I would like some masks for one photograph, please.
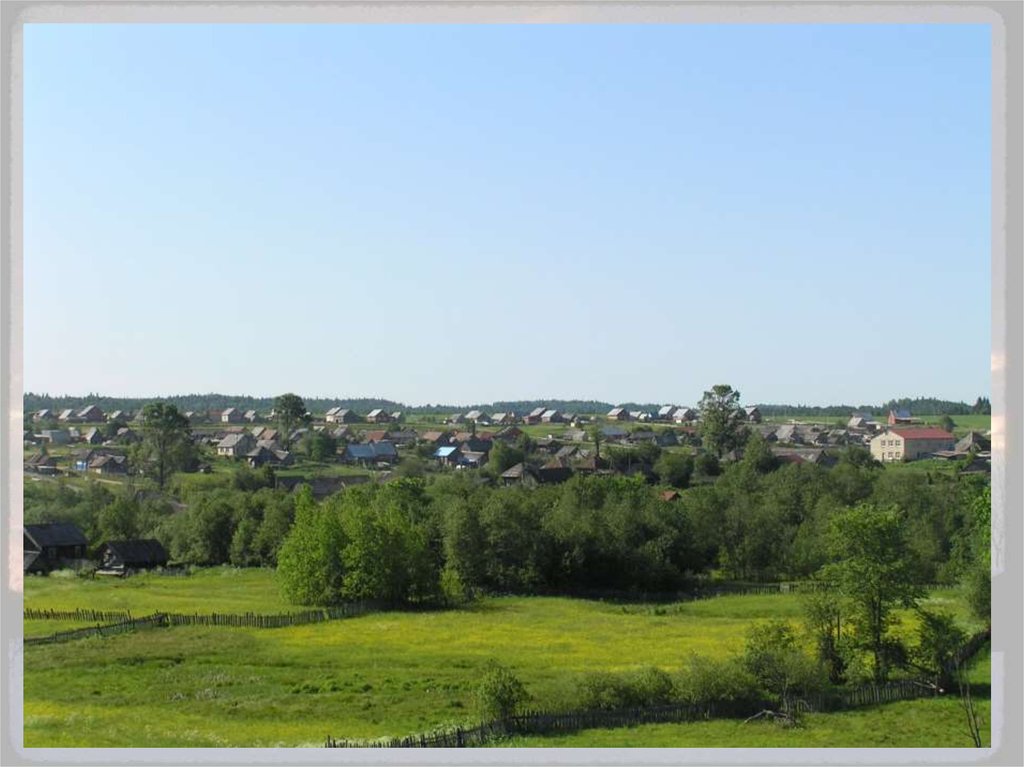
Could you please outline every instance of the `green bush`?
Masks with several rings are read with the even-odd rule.
[[[476,697],[479,714],[486,719],[503,719],[515,715],[531,697],[523,684],[511,670],[495,661],[491,661],[486,672],[477,689]]]
[[[671,703],[676,699],[676,690],[671,676],[660,669],[653,667],[648,667],[629,675],[619,675],[608,673],[592,673],[585,676],[578,685],[576,707],[589,710],[598,709],[607,710],[664,705]]]
[[[718,660],[692,654],[687,660],[677,682],[678,697],[682,701],[700,706],[708,713],[711,706],[718,704],[759,704],[763,699],[758,682],[744,667],[741,661],[736,658]]]

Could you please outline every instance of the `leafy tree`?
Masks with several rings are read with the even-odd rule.
[[[146,405],[142,412],[142,439],[135,447],[133,454],[134,463],[156,479],[158,487],[162,490],[173,473],[187,468],[196,461],[196,449],[191,439],[191,432],[188,419],[173,405],[157,402]]]
[[[974,616],[989,623],[991,619],[991,488],[987,485],[970,505],[968,510],[969,518],[968,529],[966,533],[970,562],[962,581],[966,588],[968,603]]]
[[[792,629],[786,621],[775,620],[763,625],[756,625],[748,631],[743,658],[744,667],[767,693],[782,701],[784,707],[788,708],[791,695],[805,694],[820,686],[820,675],[818,667],[799,647]]]
[[[595,452],[597,458],[600,458],[600,454],[601,446],[604,440],[604,435],[599,425],[593,425],[588,431],[588,435],[590,439],[594,444]]]
[[[103,541],[118,541],[138,538],[140,533],[140,510],[138,501],[133,497],[122,495],[101,510],[98,519],[98,526],[100,535]]]
[[[842,644],[842,606],[839,595],[829,590],[808,592],[803,598],[804,622],[808,632],[814,639],[819,661],[824,665],[830,681],[834,684],[841,684],[846,681],[845,673],[846,663],[841,650]]]
[[[287,393],[274,398],[274,411],[277,418],[282,440],[287,446],[291,434],[299,424],[304,423],[308,420],[307,408],[302,398],[293,393]]]
[[[426,508],[429,502],[419,481],[403,479],[383,485],[364,485],[348,490],[338,496],[346,544],[342,554],[345,567],[344,593],[347,597],[357,599],[378,599],[394,604],[436,597],[439,586],[439,562],[432,548]]]
[[[322,463],[323,462],[333,461],[336,457],[337,451],[337,441],[324,431],[316,431],[314,430],[307,433],[303,439],[303,449],[310,461]]]
[[[700,431],[704,448],[720,458],[725,453],[742,445],[744,415],[740,405],[740,392],[733,390],[730,385],[720,384],[712,387],[711,391],[705,391],[699,406],[701,420]]]
[[[955,682],[953,662],[956,653],[966,640],[966,633],[957,626],[954,617],[947,613],[941,613],[920,609],[918,613],[920,622],[917,633],[917,643],[911,653],[911,658],[915,666],[929,675],[940,689],[950,690]]]
[[[744,447],[742,463],[758,473],[764,474],[775,470],[778,466],[778,461],[767,442],[760,433],[755,431],[748,438]]]
[[[924,591],[914,583],[914,567],[907,539],[907,529],[904,516],[896,506],[880,507],[865,503],[839,513],[833,518],[830,534],[830,552],[832,561],[822,569],[822,578],[835,584],[840,594],[849,601],[852,620],[860,643],[872,653],[874,679],[881,683],[886,677],[893,645],[889,642],[888,630],[892,622],[892,610],[896,607],[914,607]]]
[[[236,497],[231,491],[223,490],[201,496],[191,505],[187,512],[187,553],[184,558],[188,561],[197,564],[209,565],[222,564],[229,560],[231,543],[234,535],[236,510],[234,503]]]
[[[489,719],[504,719],[514,716],[531,697],[524,685],[511,669],[493,660],[488,665],[486,672],[477,689],[476,697],[480,716]]]
[[[342,597],[345,573],[342,555],[348,542],[337,510],[328,504],[318,505],[308,487],[302,487],[295,504],[295,522],[281,546],[277,556],[277,577],[284,596],[293,603],[308,605],[328,605],[339,602]]]
[[[950,415],[947,414],[942,416],[939,423],[940,427],[946,431],[952,433],[954,430],[956,425],[953,419]]]
[[[495,441],[489,455],[487,464],[488,468],[493,474],[498,475],[510,468],[525,460],[525,455],[522,450],[500,441]]]
[[[694,460],[694,465],[695,475],[700,478],[712,478],[721,475],[721,467],[717,455],[707,452],[699,452]]]
[[[259,565],[262,561],[254,542],[260,526],[260,521],[253,517],[248,516],[241,520],[235,529],[229,549],[229,560],[233,565],[245,567]]]
[[[654,470],[662,482],[681,489],[688,487],[694,471],[694,459],[690,454],[675,452],[664,452],[654,466]]]
[[[276,566],[279,549],[286,538],[293,522],[294,516],[294,496],[277,492],[263,491],[268,493],[264,509],[263,518],[255,535],[252,545],[257,552],[261,563],[267,565]]]

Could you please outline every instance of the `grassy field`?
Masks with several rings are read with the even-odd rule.
[[[575,684],[583,673],[597,670],[626,671],[650,664],[675,672],[691,652],[720,658],[740,650],[749,625],[774,616],[799,621],[800,601],[793,595],[767,597],[739,596],[659,607],[552,598],[491,598],[465,610],[412,613],[383,613],[329,623],[270,630],[215,628],[152,629],[106,638],[91,638],[67,644],[27,648],[25,656],[25,737],[27,746],[320,746],[324,735],[364,738],[406,734],[475,719],[473,692],[489,660],[497,658],[514,669],[540,705],[571,706]],[[26,579],[26,607],[127,609],[138,615],[161,609],[188,612],[277,612],[291,608],[279,599],[270,571],[238,571],[223,567],[184,578],[146,576],[118,581],[47,578]],[[956,592],[935,592],[931,603],[966,615]],[[76,627],[57,622],[31,621],[25,629],[33,635]]]
[[[833,747],[854,748],[897,747],[937,748],[969,748],[973,746],[965,721],[965,715],[956,697],[903,701],[880,706],[828,714],[807,714],[799,727],[785,727],[769,722],[759,721],[719,720],[681,724],[648,725],[630,728],[590,730],[557,737],[517,737],[501,742],[505,747],[594,748],[644,747],[651,748],[763,748],[768,747],[813,748]],[[976,704],[982,729],[983,743],[989,746],[991,717],[990,700],[978,700]]]
[[[172,576],[149,573],[122,579],[99,578],[95,579],[30,576],[25,579],[25,608],[66,610],[80,608],[99,610],[130,610],[136,617],[160,611],[193,613],[230,612],[279,613],[304,609],[288,603],[281,597],[274,579],[274,571],[269,569],[216,567],[201,569],[189,576]]]

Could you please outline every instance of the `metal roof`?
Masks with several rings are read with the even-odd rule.
[[[66,546],[84,546],[88,545],[87,539],[78,527],[71,523],[62,523],[29,524],[24,526],[24,533],[40,548]]]

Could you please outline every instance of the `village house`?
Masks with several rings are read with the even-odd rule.
[[[259,416],[256,410],[247,410],[243,416],[243,420],[250,423],[254,423],[259,420]]]
[[[620,421],[628,421],[632,419],[628,411],[622,407],[616,407],[608,412],[607,417],[609,420]]]
[[[991,440],[977,432],[972,430],[965,436],[958,441],[955,446],[955,450],[962,453],[975,452],[991,452]]]
[[[405,446],[415,444],[419,438],[417,432],[412,429],[401,429],[389,431],[386,438],[392,442],[399,446]]]
[[[125,411],[120,410],[116,410],[106,416],[106,420],[109,422],[117,422],[121,421],[126,422],[131,419],[131,414]]]
[[[442,445],[447,443],[449,439],[449,432],[437,431],[428,431],[419,435],[419,441],[426,444],[437,446]]]
[[[160,542],[154,539],[137,539],[133,540],[109,541],[100,546],[99,554],[103,574],[119,575],[123,576],[134,570],[141,570],[167,566],[169,558],[167,551]]]
[[[369,423],[386,423],[391,421],[392,419],[390,414],[381,408],[377,408],[369,412],[366,417],[366,421]]]
[[[675,413],[679,408],[673,405],[661,406],[657,412],[657,420],[665,422],[671,421]]]
[[[46,420],[54,417],[54,413],[49,409],[42,409],[33,414],[33,420],[36,421]]]
[[[914,421],[909,409],[903,408],[899,409],[890,409],[888,416],[887,422],[889,426],[905,424],[912,424]]]
[[[328,423],[340,423],[344,424],[353,423],[357,423],[359,419],[358,415],[353,411],[349,409],[340,407],[335,407],[328,410],[325,415],[325,421]]]
[[[57,460],[52,456],[40,452],[24,458],[24,470],[43,475],[53,475],[57,473]]]
[[[541,418],[548,409],[544,407],[538,407],[533,410],[523,418],[523,422],[528,425],[538,424],[541,423]]]
[[[501,412],[492,414],[490,420],[493,425],[510,425],[515,423],[517,419],[516,413],[510,411],[508,412]]]
[[[507,443],[514,443],[525,433],[517,427],[513,425],[501,429],[494,435],[494,439],[500,441]]]
[[[80,422],[80,420],[73,409],[64,409],[58,416],[58,421],[70,423]]]
[[[490,424],[490,418],[483,412],[479,410],[471,410],[465,414],[464,419],[465,421],[479,424]]]
[[[77,417],[81,422],[88,423],[96,423],[105,421],[105,416],[103,411],[97,405],[88,405],[77,413]]]
[[[394,444],[388,441],[380,441],[363,444],[350,444],[346,446],[343,459],[346,463],[366,465],[392,464],[398,461],[398,455]]]
[[[455,466],[461,458],[461,453],[458,446],[440,446],[434,451],[433,456],[438,463],[442,466],[449,467]]]
[[[487,453],[482,451],[466,450],[463,445],[459,451],[461,455],[457,462],[457,468],[480,468],[487,462]]]
[[[104,454],[93,458],[88,464],[88,470],[97,474],[106,475],[126,475],[128,472],[128,462],[126,457],[122,455]]]
[[[541,423],[560,423],[564,420],[560,412],[556,409],[551,409],[543,412],[541,416]]]
[[[750,406],[743,409],[746,420],[751,423],[761,423],[763,419],[761,412],[757,406]]]
[[[956,441],[953,435],[940,428],[934,427],[891,427],[870,440],[870,450],[872,457],[881,462],[912,461],[930,456],[936,452],[952,450]]]
[[[81,440],[87,444],[96,445],[103,443],[103,436],[99,429],[94,426],[86,431]]]
[[[782,463],[809,464],[827,467],[833,466],[838,461],[834,456],[822,449],[808,448],[776,448],[771,451],[778,461]]]
[[[71,523],[45,523],[25,525],[23,539],[25,556],[24,561],[24,569],[28,572],[48,572],[55,569],[78,566],[85,559],[88,542],[85,536],[77,526]]]
[[[71,439],[70,432],[65,429],[55,429],[53,430],[43,430],[40,434],[41,439],[45,442],[56,445],[62,445],[70,443]]]
[[[500,479],[503,485],[531,485],[536,484],[536,471],[522,463],[518,463],[500,474]]]
[[[220,412],[220,422],[225,423],[240,423],[243,419],[242,413],[235,408],[230,407]]]
[[[244,433],[236,433],[227,435],[217,443],[217,454],[222,457],[237,458],[243,456],[255,447],[255,442],[250,434]]]

